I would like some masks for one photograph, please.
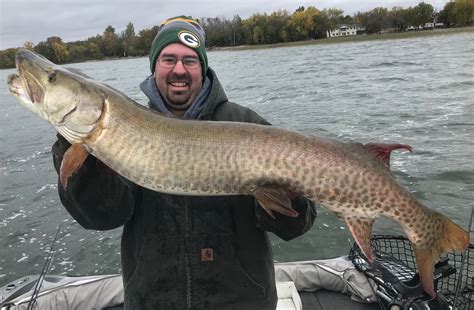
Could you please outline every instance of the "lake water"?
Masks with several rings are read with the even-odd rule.
[[[425,38],[291,47],[246,51],[217,51],[208,53],[210,66],[215,69],[231,100],[252,108],[275,125],[348,141],[406,143],[413,147],[414,153],[397,152],[392,157],[392,169],[398,180],[424,204],[445,214],[464,227],[468,226],[474,195],[474,33]],[[78,275],[120,272],[120,229],[102,232],[85,230],[76,223],[62,207],[57,194],[57,176],[52,165],[51,146],[55,140],[55,132],[52,127],[18,104],[7,88],[6,78],[14,70],[2,70],[0,74],[0,275],[0,286],[20,276],[39,273],[58,226],[61,225],[52,273]],[[288,243],[272,236],[275,259],[280,261],[320,259],[347,254],[352,242],[347,229],[341,221],[325,210],[319,208],[317,221],[310,232]],[[75,64],[69,65],[124,92],[142,104],[147,101],[137,85],[149,74],[147,57]],[[374,233],[400,234],[399,227],[390,220],[377,220]]]

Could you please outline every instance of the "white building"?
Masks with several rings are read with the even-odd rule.
[[[435,24],[431,22],[427,23],[424,23],[426,24],[422,27],[425,29],[430,29],[435,28]]]
[[[341,25],[339,28],[333,29],[327,31],[327,36],[328,38],[332,37],[336,37],[349,36],[357,35],[357,31],[362,31],[363,29],[357,26],[353,25],[349,26],[350,25]]]

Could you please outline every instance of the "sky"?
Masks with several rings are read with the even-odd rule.
[[[189,15],[195,18],[208,17],[222,17],[230,19],[236,14],[244,19],[256,13],[271,13],[280,9],[286,9],[291,13],[300,6],[314,6],[319,9],[332,8],[342,9],[345,15],[352,15],[358,11],[365,12],[377,7],[384,7],[390,9],[395,6],[400,6],[405,8],[418,5],[422,0],[323,0],[316,1],[296,0],[246,0],[242,1],[234,0],[189,0],[183,1],[133,0],[0,0],[0,50],[12,47],[21,47],[25,42],[30,41],[36,44],[52,36],[59,36],[65,42],[81,40],[100,34],[110,25],[116,29],[116,33],[121,33],[129,22],[133,23],[136,33],[143,29],[158,25],[167,18],[182,15]],[[439,11],[449,0],[424,0]]]

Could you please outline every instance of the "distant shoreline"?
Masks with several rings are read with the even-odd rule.
[[[238,51],[273,48],[284,47],[289,47],[322,44],[329,44],[353,42],[359,42],[381,40],[391,40],[435,36],[474,32],[474,27],[462,27],[460,28],[446,28],[430,30],[424,30],[400,32],[364,35],[348,36],[344,37],[330,38],[311,40],[282,43],[255,45],[246,45],[226,47],[210,47],[206,50],[209,52],[216,51]]]
[[[224,47],[212,47],[206,48],[207,52],[222,51],[240,51],[264,49],[284,47],[291,47],[312,45],[321,44],[330,44],[354,42],[360,42],[380,40],[391,40],[438,36],[465,33],[474,33],[474,27],[449,28],[445,28],[432,30],[424,30],[401,32],[364,35],[348,36],[345,37],[329,38],[281,43],[269,44],[232,46]],[[74,62],[67,63],[62,65],[87,62],[95,62],[115,60],[124,60],[128,59],[148,57],[147,54],[143,56],[119,57],[107,57],[102,59],[98,59]],[[11,68],[5,68],[0,70],[4,70],[13,69]]]

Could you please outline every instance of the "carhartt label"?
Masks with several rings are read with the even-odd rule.
[[[213,249],[211,248],[202,248],[201,251],[201,261],[213,261]]]

